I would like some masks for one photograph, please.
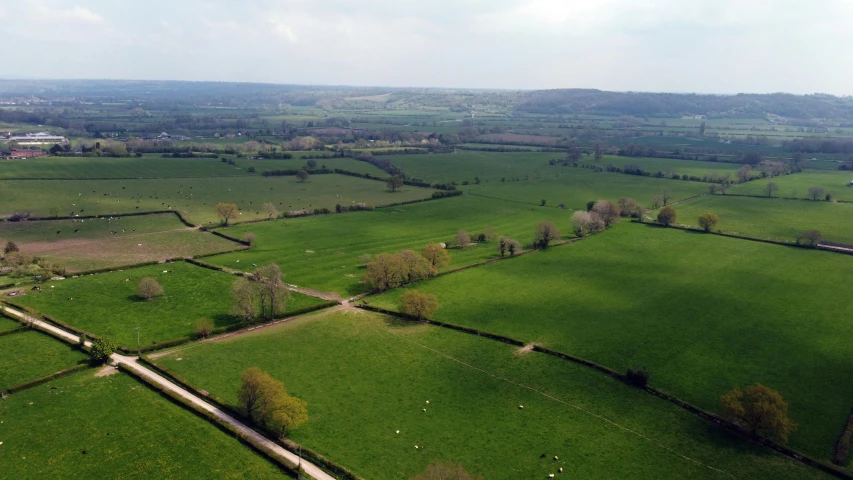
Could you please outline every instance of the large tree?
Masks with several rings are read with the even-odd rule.
[[[247,278],[242,277],[237,279],[232,287],[232,297],[234,302],[233,313],[246,322],[250,322],[258,318],[257,295],[256,285]]]
[[[302,169],[296,174],[297,178],[300,183],[303,183],[308,180],[310,176],[306,169]]]
[[[99,364],[106,363],[117,348],[117,345],[115,341],[106,337],[101,337],[101,338],[94,340],[89,353],[93,362]]]
[[[386,180],[387,186],[390,191],[395,192],[404,185],[402,178],[396,175],[393,175]]]
[[[670,206],[664,206],[660,211],[657,216],[658,222],[667,227],[672,224],[675,224],[677,220],[677,214],[674,208]]]
[[[423,257],[427,259],[433,267],[438,268],[446,266],[450,261],[450,256],[447,251],[446,248],[439,244],[429,244],[423,249],[422,253]]]
[[[547,249],[552,241],[559,240],[561,236],[560,232],[552,221],[543,221],[538,224],[534,233],[534,246],[538,248]]]
[[[375,289],[381,291],[387,290],[398,286],[403,282],[405,273],[403,263],[400,257],[394,254],[382,253],[373,258],[368,264],[366,270],[363,281]]]
[[[249,276],[250,280],[256,283],[256,290],[261,307],[261,316],[271,321],[276,315],[285,311],[286,303],[290,296],[289,290],[287,290],[284,280],[284,276],[278,265],[273,263],[259,267]]]
[[[779,190],[779,186],[775,182],[769,181],[765,186],[763,190],[763,191],[768,197],[772,197],[774,193],[775,193]]]
[[[620,218],[621,210],[619,206],[613,202],[608,200],[598,200],[592,208],[591,212],[600,216],[607,228],[617,222]]]
[[[803,243],[811,247],[816,247],[822,242],[823,238],[822,233],[818,230],[812,229],[796,234],[796,241],[798,245]]]
[[[719,218],[716,214],[712,213],[704,213],[698,217],[698,221],[699,225],[703,228],[705,232],[710,232],[719,222]]]
[[[413,250],[408,249],[404,249],[397,253],[403,266],[403,275],[405,284],[436,276],[438,270],[425,258]]]
[[[400,297],[401,304],[400,309],[401,312],[415,317],[420,320],[425,319],[429,319],[435,312],[439,306],[436,295],[421,293],[415,290],[409,290]]]
[[[241,374],[241,385],[238,391],[238,404],[242,413],[252,420],[267,426],[283,437],[289,429],[296,428],[307,421],[307,404],[303,401],[289,395],[286,390],[283,383],[275,379],[257,367],[250,367]]]
[[[139,297],[149,301],[158,296],[163,295],[164,291],[163,287],[152,277],[143,277],[138,283],[136,290],[136,295]]]
[[[825,189],[821,187],[817,186],[814,186],[809,188],[808,193],[809,191],[809,196],[814,200],[818,200],[822,198],[825,198]]]
[[[217,215],[222,219],[223,223],[227,226],[230,220],[237,217],[238,213],[238,209],[236,204],[222,203],[218,203],[214,208]]]
[[[742,165],[736,172],[739,182],[742,183],[747,181],[751,179],[752,175],[752,165]]]
[[[738,387],[721,397],[721,416],[734,423],[749,433],[758,435],[785,442],[790,434],[798,425],[789,419],[787,414],[788,406],[779,393],[761,384],[756,384],[742,391]]]

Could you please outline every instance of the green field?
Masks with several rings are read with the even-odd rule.
[[[778,390],[790,404],[790,415],[801,426],[791,437],[792,445],[822,459],[828,459],[852,405],[853,387],[845,380],[853,374],[853,364],[847,352],[853,337],[853,326],[846,320],[853,315],[853,306],[839,290],[853,276],[853,258],[837,254],[765,244],[631,223],[568,246],[446,276],[413,287],[437,295],[441,306],[434,319],[502,334],[527,342],[535,342],[624,371],[628,368],[646,368],[651,374],[651,384],[707,410],[717,410],[720,397],[736,385],[745,386],[759,382]],[[401,289],[369,299],[371,304],[396,308]]]
[[[489,479],[545,478],[562,466],[568,478],[743,478],[823,478],[817,471],[730,437],[691,414],[587,368],[535,353],[521,354],[513,347],[440,328],[402,323],[366,312],[319,315],[234,338],[192,346],[156,360],[190,381],[233,405],[241,371],[256,365],[284,382],[290,393],[308,401],[309,423],[291,433],[292,439],[346,465],[364,478],[387,479],[410,478],[436,459],[460,462],[470,471]]]
[[[853,224],[839,219],[853,218],[853,204],[816,201],[735,197],[717,195],[702,197],[677,205],[678,223],[698,227],[698,216],[709,212],[717,214],[721,221],[715,230],[760,238],[794,243],[796,234],[811,229],[817,229],[822,232],[825,240],[838,243],[853,244]]]
[[[237,166],[246,169],[254,166],[258,175],[266,171],[279,170],[300,169],[306,166],[307,161],[300,158],[299,152],[292,152],[295,158],[287,160],[271,160],[263,159],[251,160],[243,158],[234,160]],[[324,166],[330,169],[340,169],[352,172],[361,173],[365,173],[379,177],[386,177],[389,175],[379,168],[369,163],[360,161],[350,158],[320,158],[313,160],[317,162],[317,168],[321,168]],[[306,152],[309,154],[315,154],[318,152]]]
[[[587,202],[602,199],[616,200],[621,197],[630,197],[647,206],[651,204],[652,197],[666,189],[672,192],[674,201],[705,193],[708,189],[707,183],[645,177],[617,173],[599,172],[584,168],[555,166],[548,168],[555,169],[559,177],[544,176],[539,179],[473,185],[462,187],[468,194],[538,205],[543,198],[552,208],[564,203],[568,209],[586,209]]]
[[[359,257],[364,254],[377,254],[407,248],[420,250],[429,243],[452,241],[457,231],[461,229],[477,234],[491,226],[495,234],[512,236],[526,245],[531,243],[536,224],[543,220],[551,220],[558,224],[565,235],[571,235],[569,225],[570,211],[521,205],[516,203],[465,196],[365,212],[278,221],[232,227],[221,231],[238,237],[249,230],[256,235],[256,245],[251,250],[207,258],[207,262],[236,269],[244,269],[252,263],[261,264],[276,261],[288,276],[288,282],[326,291],[334,291],[346,295],[364,292],[367,287],[359,283],[364,271],[359,266]],[[452,268],[499,256],[495,242],[470,247],[463,251],[451,249]]]
[[[247,175],[246,169],[227,164],[219,159],[196,159],[164,158],[159,154],[149,154],[140,158],[72,157],[50,157],[20,160],[4,160],[0,172],[0,179],[24,178],[29,179],[99,179],[144,178],[207,177],[221,177]]]
[[[287,478],[279,468],[193,413],[175,405],[123,373],[97,379],[89,370],[11,395],[2,404],[3,420],[0,424],[0,435],[3,463],[3,478],[26,479],[61,478],[226,478],[230,479]]]
[[[443,183],[468,181],[474,183],[476,176],[484,182],[499,182],[502,177],[513,178],[522,178],[526,175],[533,178],[538,170],[544,175],[549,167],[549,160],[560,157],[561,153],[515,152],[501,153],[477,151],[459,151],[449,154],[407,155],[384,157],[390,159],[395,166],[400,166],[408,176],[422,179],[430,183]]]
[[[143,346],[175,339],[194,334],[194,323],[201,318],[210,318],[217,328],[237,323],[238,319],[231,314],[232,302],[230,290],[237,277],[225,273],[213,271],[182,262],[176,262],[88,276],[50,283],[42,287],[42,292],[28,292],[26,296],[16,297],[16,301],[78,328],[99,336],[110,336],[126,347],[134,347],[138,344],[136,327],[140,326],[140,341]],[[163,296],[150,301],[140,300],[134,295],[138,281],[145,276],[154,277],[162,286],[165,292]],[[321,300],[293,292],[287,308],[293,310],[319,304]]]
[[[88,357],[83,353],[64,343],[56,340],[47,335],[37,331],[28,331],[0,336],[0,352],[2,352],[2,362],[0,362],[0,391],[50,375],[56,372],[70,368]]]
[[[15,321],[0,314],[0,332],[11,330],[18,328],[22,326],[19,322]]]
[[[602,158],[600,162],[596,162],[593,157],[583,157],[582,164],[607,166],[612,165],[622,168],[626,165],[636,165],[654,175],[659,172],[702,177],[707,174],[716,174],[721,175],[730,174],[732,181],[737,179],[736,170],[742,165],[734,163],[712,162],[641,157],[631,157],[606,155]]]
[[[95,269],[230,251],[242,247],[237,243],[185,226],[174,214],[158,214],[145,216],[105,217],[95,219],[10,222],[0,222],[0,243],[14,241],[22,252],[45,259],[66,267],[69,273]]]
[[[214,178],[123,180],[87,180],[65,181],[52,180],[0,181],[0,213],[28,211],[39,217],[48,217],[52,206],[58,206],[62,215],[104,215],[161,210],[177,210],[195,224],[210,224],[220,222],[213,208],[219,202],[236,203],[241,212],[237,221],[268,218],[262,206],[266,202],[273,202],[281,213],[302,209],[328,208],[334,210],[336,204],[349,205],[362,202],[372,205],[381,205],[430,197],[434,190],[407,186],[396,192],[389,192],[383,182],[341,175],[314,175],[306,183],[299,183],[295,177],[259,177]]]
[[[808,189],[815,186],[824,188],[826,192],[831,194],[834,200],[853,201],[853,187],[848,186],[853,178],[853,172],[847,171],[829,171],[808,170],[804,172],[762,180],[758,180],[737,185],[730,189],[728,193],[765,196],[764,189],[769,181],[775,182],[780,188],[773,196],[804,198],[810,198]]]

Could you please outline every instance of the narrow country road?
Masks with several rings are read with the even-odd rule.
[[[311,462],[300,460],[298,456],[258,433],[241,422],[220,409],[208,403],[191,392],[177,385],[155,372],[138,363],[136,358],[114,353],[111,357],[115,364],[120,365],[132,371],[149,383],[169,391],[179,396],[185,401],[194,405],[212,414],[221,422],[230,425],[244,435],[249,442],[258,447],[269,450],[293,463],[301,465],[306,474],[317,480],[336,480]],[[18,310],[0,305],[4,312],[25,322],[29,322],[55,336],[79,343],[79,337],[76,335],[47,323]],[[91,342],[86,341],[86,345],[91,347]]]

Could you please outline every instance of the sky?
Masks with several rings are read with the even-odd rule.
[[[514,89],[587,88],[621,91],[724,93],[767,93],[771,92],[853,94],[853,0],[240,0],[0,0],[0,14],[7,50],[0,68],[1,78],[139,79],[254,82],[301,84]]]

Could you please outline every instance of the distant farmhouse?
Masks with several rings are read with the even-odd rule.
[[[9,142],[13,142],[19,145],[36,145],[49,144],[66,143],[67,141],[66,137],[51,134],[46,132],[40,132],[38,133],[30,133],[22,135],[10,135],[6,138]]]
[[[0,158],[9,159],[18,159],[37,158],[49,155],[48,153],[41,150],[33,150],[12,148],[11,150],[7,151],[0,151]]]

